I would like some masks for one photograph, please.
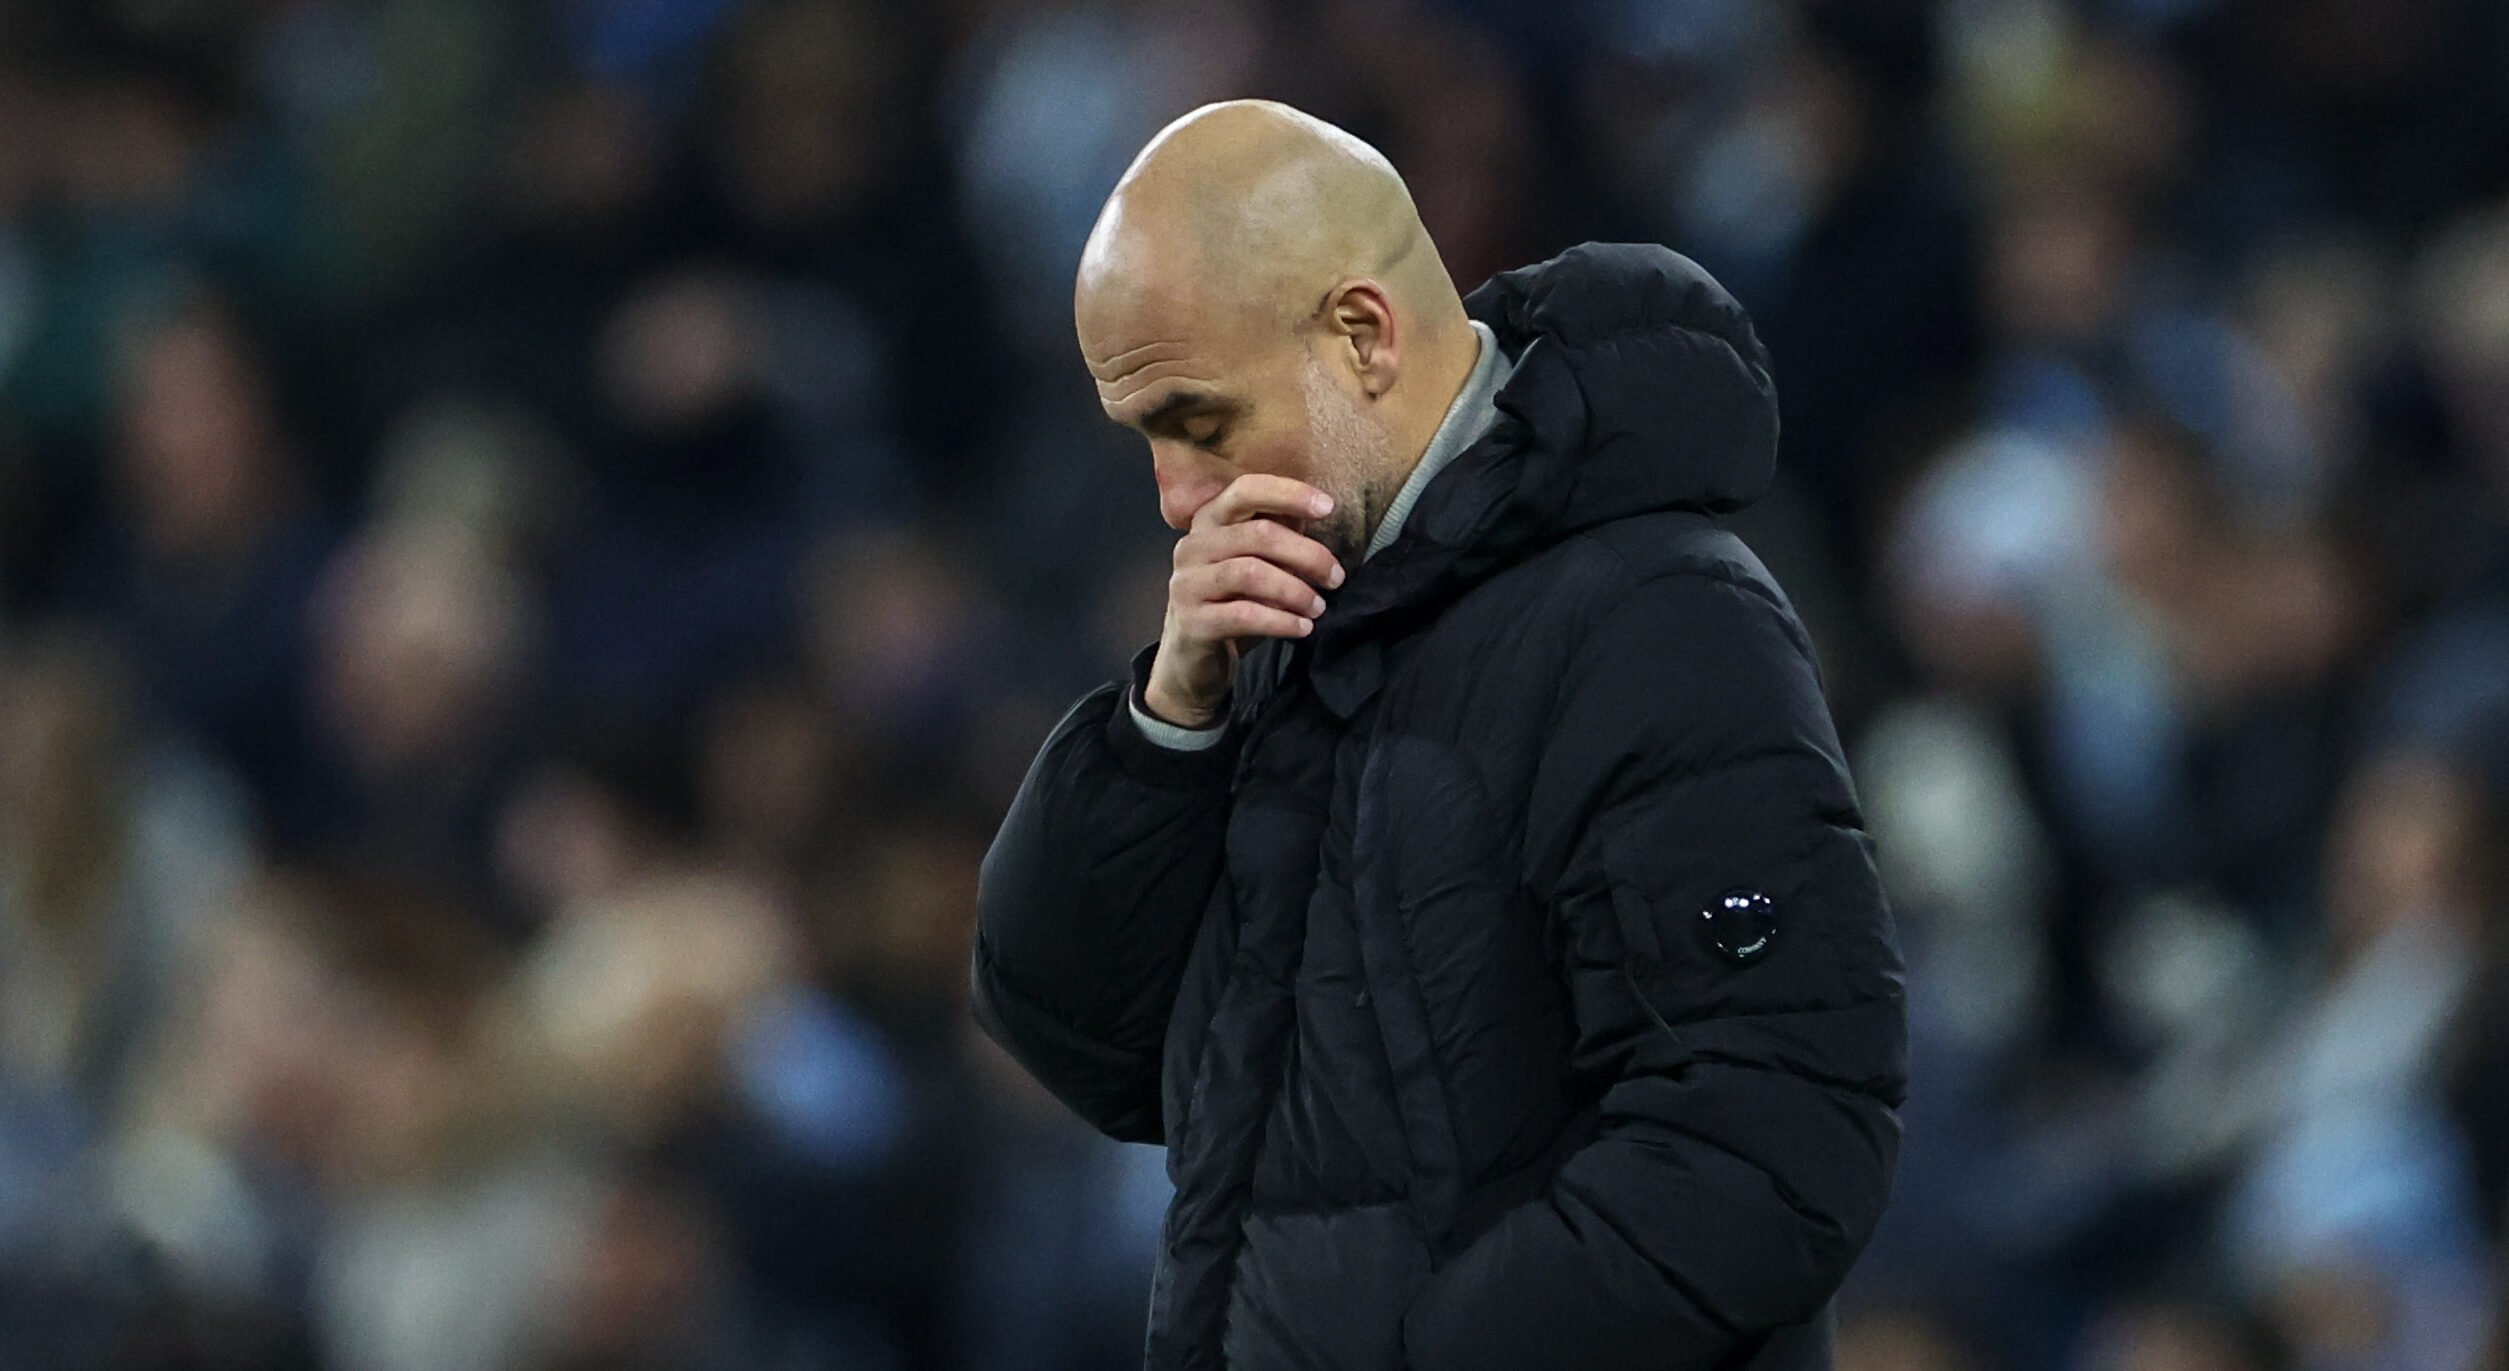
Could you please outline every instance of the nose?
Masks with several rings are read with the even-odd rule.
[[[1188,528],[1195,513],[1224,489],[1229,478],[1221,462],[1182,443],[1154,441],[1152,445],[1154,479],[1158,488],[1161,513],[1167,525],[1181,532]]]

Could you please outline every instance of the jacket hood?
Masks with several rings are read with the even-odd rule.
[[[1586,244],[1546,262],[1496,276],[1467,299],[1467,311],[1490,326],[1518,366],[1497,400],[1501,410],[1527,425],[1515,497],[1541,507],[1563,534],[1610,519],[1675,507],[1724,514],[1765,494],[1773,473],[1779,415],[1769,359],[1741,305],[1696,262],[1652,244]]]
[[[1467,312],[1489,326],[1516,366],[1497,397],[1501,421],[1429,484],[1394,543],[1355,571],[1312,638],[1316,674],[1356,673],[1350,706],[1373,689],[1372,642],[1432,616],[1474,583],[1575,533],[1614,520],[1666,510],[1719,514],[1739,509],[1766,491],[1773,474],[1779,415],[1768,356],[1741,305],[1697,263],[1660,245],[1585,243],[1541,264],[1497,275],[1466,298]]]

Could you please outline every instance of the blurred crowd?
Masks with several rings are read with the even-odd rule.
[[[1167,553],[1143,452],[1099,415],[1069,334],[1070,271],[1103,194],[1149,132],[1205,99],[1269,94],[1370,137],[1404,172],[1461,286],[1588,238],[1660,240],[1701,259],[1749,305],[1775,355],[1785,418],[1780,491],[1740,521],[1813,625],[1909,951],[1915,1088],[1895,1208],[1843,1300],[1841,1371],[2501,1371],[2509,1150],[2509,8],[2473,0],[12,0],[0,5],[0,1370],[590,1371],[594,1368],[1077,1371],[1135,1363],[1165,1182],[1159,1153],[1090,1136],[969,1028],[964,1002],[973,892],[991,826],[1058,711],[1156,633]]]

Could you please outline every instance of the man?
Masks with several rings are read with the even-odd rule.
[[[1045,744],[986,861],[974,971],[977,1014],[990,1033],[1073,1109],[1114,1138],[1165,1143],[1176,1188],[1152,1296],[1147,1362],[1153,1368],[1418,1368],[1422,1371],[1828,1366],[1828,1303],[1881,1211],[1895,1154],[1904,1061],[1899,959],[1805,633],[1764,567],[1711,517],[1745,504],[1770,480],[1777,420],[1767,360],[1741,309],[1693,263],[1657,247],[1586,246],[1458,297],[1394,169],[1351,135],[1280,105],[1237,101],[1196,111],[1157,136],[1118,184],[1086,248],[1075,293],[1078,338],[1109,416],[1147,435],[1165,519],[1181,531],[1163,634],[1131,676],[1080,701]]]

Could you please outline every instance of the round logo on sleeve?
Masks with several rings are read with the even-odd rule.
[[[1746,965],[1763,957],[1772,946],[1778,930],[1775,904],[1768,896],[1755,890],[1740,889],[1728,892],[1701,912],[1701,932],[1706,944],[1720,956],[1737,965]]]

